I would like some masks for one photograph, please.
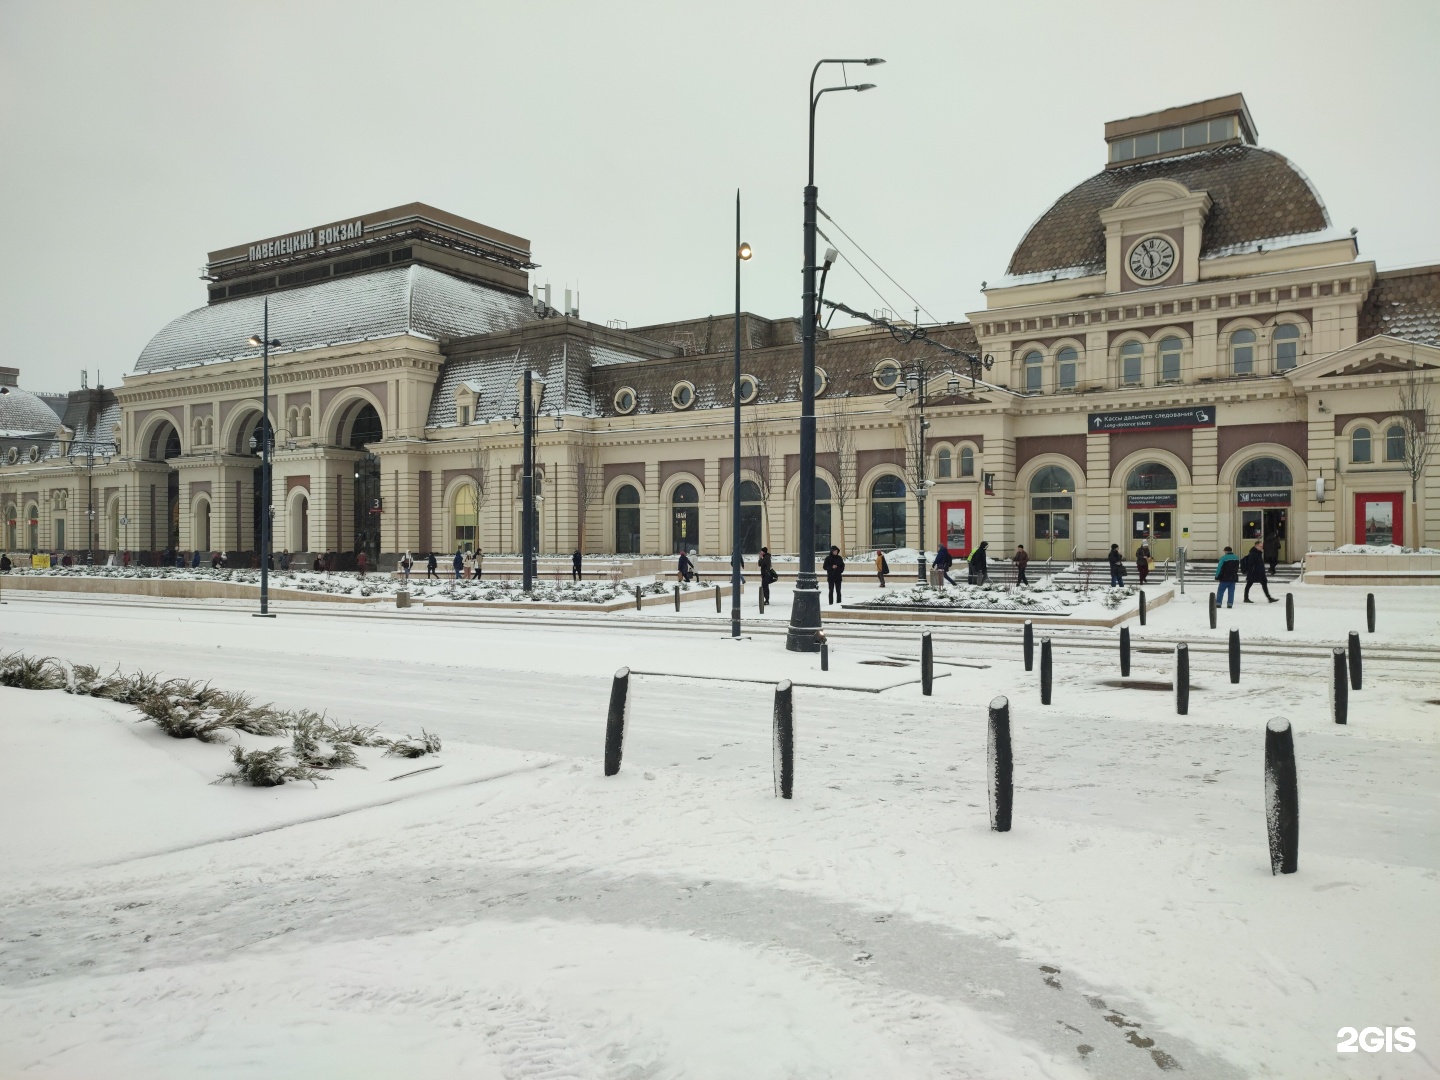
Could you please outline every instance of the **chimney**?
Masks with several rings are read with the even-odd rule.
[[[548,282],[544,287],[544,301],[547,309],[552,308],[551,297],[551,287]]]
[[[0,367],[0,386],[14,387],[18,387],[18,381],[19,369],[11,367]]]

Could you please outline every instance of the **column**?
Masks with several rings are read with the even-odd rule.
[[[703,480],[704,489],[700,512],[700,550],[703,555],[714,556],[728,552],[731,546],[722,521],[728,521],[728,516],[724,511],[726,507],[722,502],[722,486],[718,458],[707,458],[704,463]],[[772,514],[779,501],[772,496]]]
[[[976,497],[973,546],[988,540],[996,557],[1011,555],[1018,543],[1026,542],[1028,550],[1031,545],[1022,539],[1025,517],[1022,507],[1026,494],[1017,488],[1015,440],[1009,437],[987,438],[984,451],[977,463],[978,485]],[[983,482],[986,472],[994,475],[994,496],[986,496]],[[932,536],[939,534],[932,530]]]
[[[1108,553],[1112,539],[1110,481],[1110,437],[1108,433],[1090,434],[1086,437],[1086,509],[1083,526],[1075,529],[1076,557],[1101,557]],[[1125,536],[1123,519],[1120,536]]]
[[[1303,507],[1307,517],[1308,547],[1313,550],[1330,549],[1352,538],[1339,536],[1344,517],[1340,501],[1348,496],[1335,469],[1336,447],[1333,415],[1319,413],[1313,403],[1308,432],[1306,491],[1293,494],[1296,514]],[[1316,482],[1323,474],[1326,480],[1326,498],[1323,505],[1316,500]]]
[[[1190,521],[1180,520],[1176,522],[1175,547],[1186,546],[1191,557],[1218,558],[1228,531],[1226,517],[1233,518],[1233,499],[1228,506],[1221,503],[1218,481],[1218,428],[1213,426],[1192,429],[1192,473]],[[1188,526],[1191,535],[1187,543],[1182,530]]]
[[[667,524],[665,510],[660,501],[660,480],[659,463],[652,461],[645,463],[645,470],[641,520],[641,547],[643,552],[651,553],[668,554],[670,534]]]

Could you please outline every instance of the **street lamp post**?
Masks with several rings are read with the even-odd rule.
[[[277,347],[282,343],[277,339],[271,339],[268,330],[268,295],[264,300],[262,335],[249,337],[248,344],[262,347],[262,414],[261,437],[262,465],[262,497],[265,503],[261,517],[261,536],[260,567],[261,571],[260,610],[254,617],[275,617],[268,610],[268,571],[271,525],[273,510],[272,498],[271,453],[273,437],[268,415],[269,402],[268,354],[271,347]]]
[[[816,313],[816,211],[818,200],[814,166],[815,114],[821,96],[826,93],[846,90],[861,91],[873,89],[873,83],[822,88],[817,94],[814,80],[822,64],[851,63],[872,66],[885,62],[878,58],[864,59],[822,59],[813,67],[809,88],[808,168],[807,185],[804,190],[804,246],[799,491],[799,564],[786,643],[788,651],[819,651],[821,618],[818,583],[815,571],[814,530],[814,499],[816,452],[816,426],[814,406]]]
[[[918,515],[919,536],[917,570],[917,579],[923,585],[926,579],[925,536],[925,511],[929,485],[926,478],[926,432],[930,424],[925,418],[927,384],[930,378],[942,371],[948,372],[950,377],[947,388],[951,396],[958,395],[960,388],[959,373],[947,364],[930,363],[924,358],[912,359],[904,377],[896,385],[897,397],[904,398],[908,392],[915,395],[915,407],[918,413],[917,428],[913,447],[909,448],[916,456],[914,475]]]
[[[534,412],[532,396],[533,372],[527,368],[524,373],[522,414],[523,420],[522,521],[522,589],[527,594],[532,591],[535,567],[533,559],[534,537],[534,512],[535,506],[533,482],[534,454],[533,450],[534,428]]]
[[[733,420],[732,533],[732,586],[731,631],[733,638],[739,638],[741,631],[741,503],[739,493],[742,463],[741,442],[741,265],[752,257],[752,248],[741,240],[740,193],[737,189],[736,212],[735,315],[734,340]],[[760,587],[764,589],[763,568]]]

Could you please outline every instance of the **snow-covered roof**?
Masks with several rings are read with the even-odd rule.
[[[437,339],[510,329],[535,319],[529,297],[465,281],[417,263],[321,282],[269,296],[270,336],[283,344],[271,353],[284,353],[402,335]],[[257,295],[197,308],[172,321],[151,339],[136,362],[136,374],[259,356],[260,350],[247,344],[249,336],[261,333],[264,297]]]
[[[16,386],[6,386],[0,389],[0,438],[19,438],[36,435],[53,435],[60,425],[60,417],[40,396]]]

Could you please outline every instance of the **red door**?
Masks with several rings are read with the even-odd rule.
[[[1356,493],[1355,498],[1355,543],[1375,545],[1403,545],[1403,516],[1404,498],[1403,493]]]
[[[974,542],[974,532],[971,500],[944,502],[939,503],[938,543],[944,545],[956,559],[968,557]]]

